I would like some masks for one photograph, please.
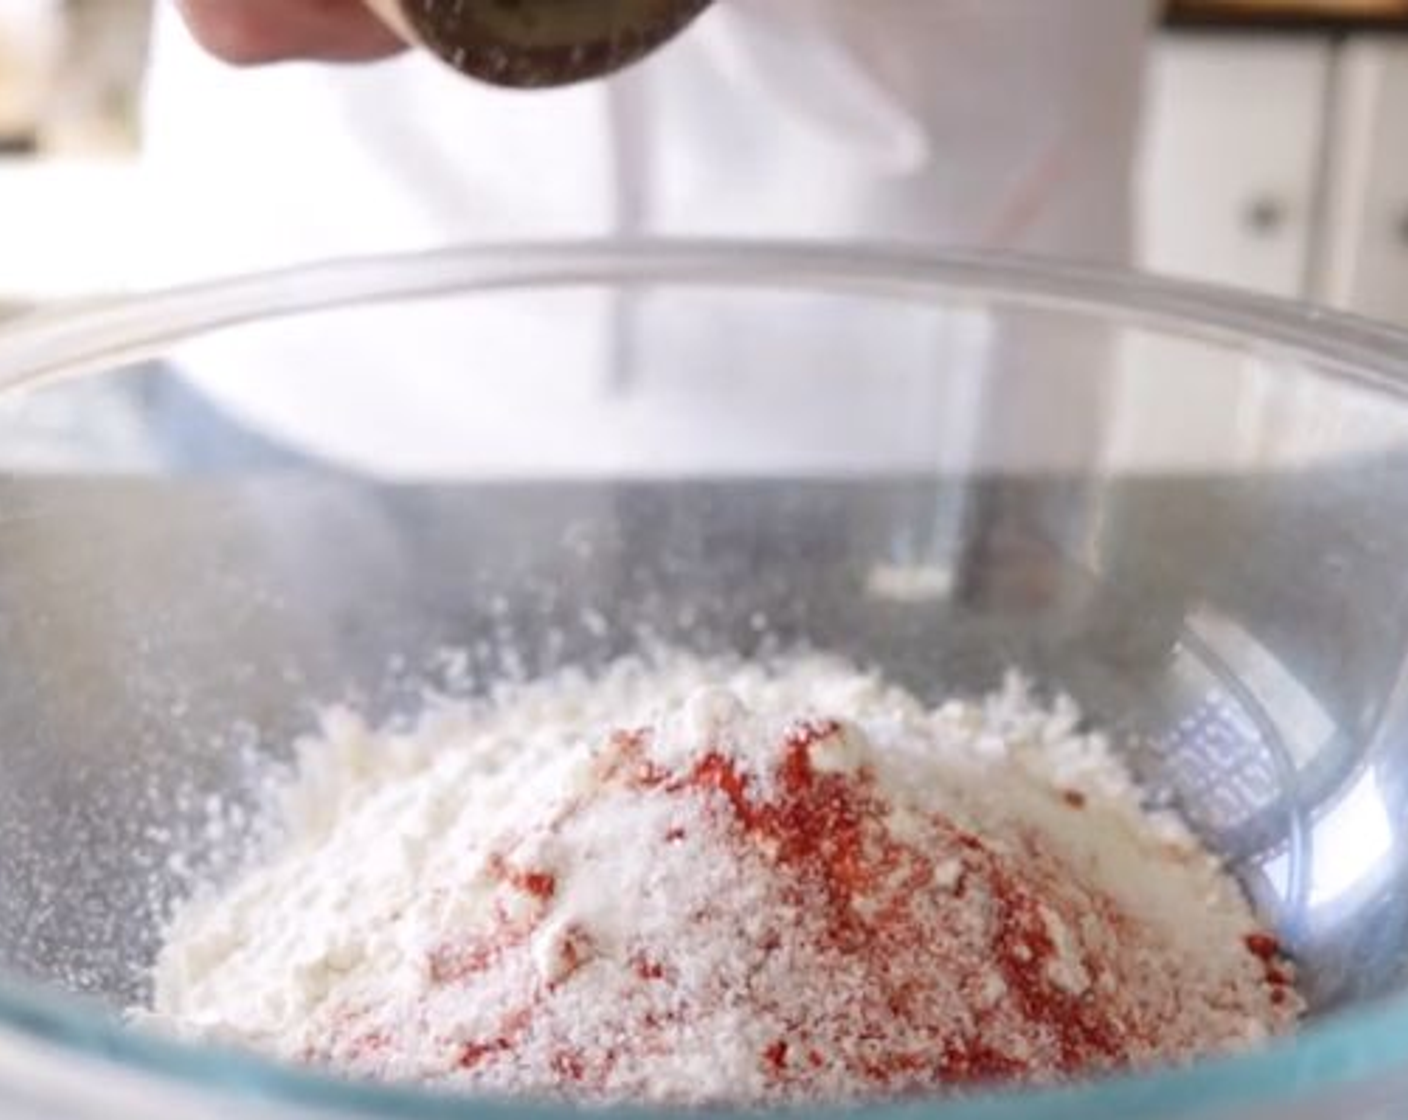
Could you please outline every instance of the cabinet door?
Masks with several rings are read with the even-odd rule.
[[[33,137],[37,131],[44,102],[48,95],[61,48],[61,32],[58,0],[0,0],[0,147],[14,147]]]
[[[1339,63],[1328,140],[1326,221],[1324,226],[1323,263],[1313,295],[1324,302],[1377,318],[1408,325],[1408,126],[1408,44],[1393,38],[1363,37],[1343,46]]]
[[[1239,34],[1167,34],[1158,42],[1152,62],[1147,98],[1146,144],[1140,171],[1140,265],[1153,271],[1220,282],[1288,296],[1306,295],[1320,175],[1320,151],[1331,51],[1328,41],[1316,37],[1270,38]]]

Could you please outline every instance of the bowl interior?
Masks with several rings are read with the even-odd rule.
[[[521,287],[352,304],[150,342],[82,378],[10,391],[0,417],[0,775],[0,970],[124,1008],[142,1000],[163,914],[228,849],[229,805],[249,805],[261,759],[282,757],[324,701],[350,700],[387,719],[414,713],[427,687],[453,692],[662,644],[744,654],[808,643],[872,664],[929,699],[991,687],[1009,665],[1074,698],[1126,753],[1154,797],[1171,800],[1228,861],[1298,960],[1317,1016],[1398,995],[1408,981],[1404,844],[1408,786],[1402,685],[1408,614],[1408,405],[1372,363],[1137,306],[957,283],[910,286],[649,276],[637,271],[562,288]],[[278,407],[251,423],[250,384],[277,398],[359,402],[378,418],[306,431]],[[20,378],[28,351],[0,342],[0,375]]]

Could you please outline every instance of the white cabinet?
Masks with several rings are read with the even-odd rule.
[[[1161,37],[1153,54],[1147,88],[1145,145],[1139,173],[1139,264],[1151,271],[1230,284],[1288,296],[1306,295],[1314,259],[1322,146],[1332,55],[1330,41],[1314,37],[1171,34]]]
[[[1164,34],[1156,45],[1147,88],[1145,146],[1139,171],[1139,263],[1144,269],[1316,301],[1408,327],[1408,40],[1366,33],[1347,37]]]
[[[0,0],[0,141],[11,142],[37,131],[43,103],[48,96],[61,46],[58,0]]]
[[[1408,44],[1395,38],[1367,37],[1347,43],[1341,50],[1326,137],[1327,167],[1322,263],[1312,295],[1315,299],[1377,318],[1408,325],[1408,123]]]
[[[1144,147],[1138,172],[1139,265],[1146,270],[1297,298],[1308,296],[1317,286],[1325,205],[1326,135],[1336,81],[1336,49],[1328,37],[1172,33],[1158,38],[1148,75]],[[1114,461],[1170,470],[1249,467],[1273,449],[1281,411],[1314,407],[1251,369],[1242,370],[1236,407],[1228,407],[1226,368],[1212,360],[1197,341],[1177,342],[1134,334],[1123,341],[1125,374],[1119,385],[1107,455]]]

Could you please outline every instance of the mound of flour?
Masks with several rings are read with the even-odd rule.
[[[797,1102],[907,1093],[987,1080],[1044,1082],[1241,1047],[1291,1027],[1303,1007],[1273,938],[1261,931],[1238,888],[1174,817],[1144,811],[1138,790],[1099,737],[1082,733],[1072,704],[1040,705],[1015,677],[990,697],[928,709],[908,693],[838,660],[807,656],[768,665],[678,658],[661,665],[621,662],[596,677],[564,672],[467,707],[432,707],[410,732],[376,731],[348,710],[327,712],[320,733],[299,745],[296,771],[268,794],[277,835],[240,875],[205,892],[175,915],[156,967],[153,1019],[175,1032],[357,1075],[492,1092],[692,1104]]]

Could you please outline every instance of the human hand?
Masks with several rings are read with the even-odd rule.
[[[386,57],[403,48],[403,41],[374,15],[362,0],[175,0],[196,40],[206,49],[229,64],[250,65],[297,59],[332,61],[364,61]]]

